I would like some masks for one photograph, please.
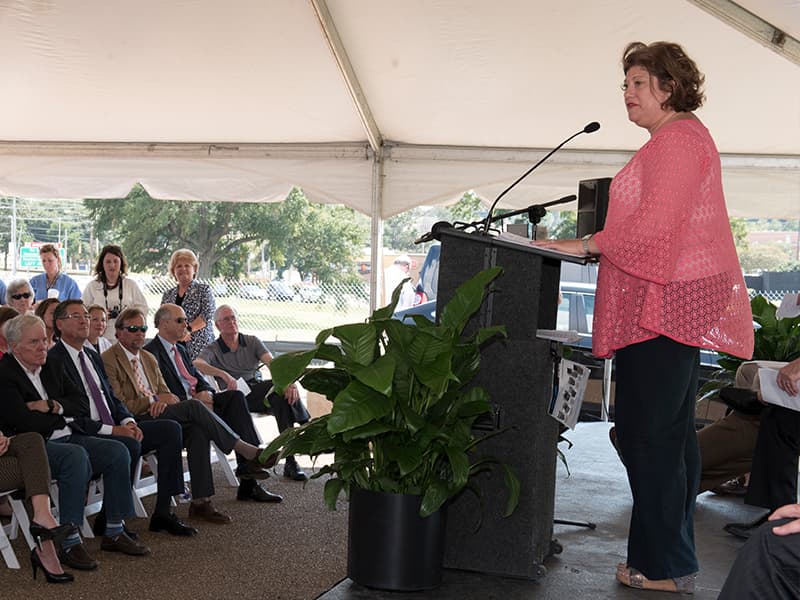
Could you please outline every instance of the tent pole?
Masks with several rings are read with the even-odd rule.
[[[372,179],[371,218],[370,276],[369,280],[370,286],[370,314],[378,307],[383,283],[383,223],[382,215],[383,197],[383,156],[381,152],[373,154]]]

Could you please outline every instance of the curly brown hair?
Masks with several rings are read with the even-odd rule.
[[[648,45],[641,42],[632,42],[624,49],[622,61],[624,73],[634,66],[642,67],[658,79],[660,90],[671,94],[662,105],[662,109],[671,108],[677,112],[691,112],[702,106],[705,96],[702,88],[705,78],[695,63],[686,53],[681,46],[675,43],[659,41]]]

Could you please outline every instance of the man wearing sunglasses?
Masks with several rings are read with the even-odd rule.
[[[156,357],[160,371],[169,390],[182,401],[193,399],[198,400],[223,420],[245,442],[256,447],[260,441],[251,418],[244,395],[236,389],[217,393],[192,363],[184,346],[178,343],[187,333],[186,315],[180,306],[168,303],[162,305],[155,313],[154,322],[159,334],[143,348]],[[241,480],[236,499],[244,501],[253,500],[259,502],[281,502],[283,497],[263,490],[254,479],[263,477],[263,469],[254,470],[254,464],[236,448],[237,467],[236,474]],[[274,465],[276,455],[269,458],[268,468]]]
[[[140,422],[152,419],[172,419],[181,424],[191,480],[193,504],[190,508],[190,515],[216,523],[230,523],[230,517],[216,510],[209,500],[215,493],[210,460],[210,441],[227,453],[234,449],[243,454],[255,457],[259,452],[258,448],[241,440],[222,419],[209,410],[200,401],[193,399],[182,401],[170,391],[160,371],[156,358],[149,352],[144,350],[147,328],[144,315],[139,309],[131,308],[123,311],[115,321],[117,343],[104,353],[102,357],[114,392],[138,418]],[[259,465],[254,465],[253,478],[261,471],[266,476]],[[243,481],[245,486],[254,485],[252,478],[248,484]]]
[[[171,509],[171,497],[183,492],[182,461],[182,434],[180,425],[174,421],[164,420],[137,423],[128,409],[114,394],[110,386],[100,357],[95,351],[84,346],[89,334],[89,314],[80,298],[60,302],[54,313],[54,324],[59,340],[48,353],[48,359],[61,367],[63,373],[84,393],[77,400],[64,402],[65,415],[73,418],[73,427],[78,428],[86,435],[113,439],[124,444],[130,455],[130,482],[132,483],[140,456],[154,450],[158,461],[157,496],[155,508],[150,524],[150,531],[165,530],[176,536],[193,536],[198,532],[180,521]],[[124,552],[128,554],[145,554],[150,551],[125,531],[115,542],[105,537],[100,549]],[[95,522],[94,530],[97,535],[104,535],[111,524],[107,522],[105,513],[101,511]]]

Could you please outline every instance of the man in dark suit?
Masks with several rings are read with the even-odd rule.
[[[183,339],[187,333],[185,313],[181,307],[168,303],[161,306],[154,315],[154,322],[159,334],[143,348],[156,357],[161,373],[170,392],[182,400],[193,399],[199,400],[229,425],[231,429],[239,435],[243,441],[256,446],[260,443],[244,396],[238,389],[215,393],[212,387],[193,365],[185,348],[177,342]],[[253,472],[253,463],[236,449],[237,465],[236,473],[241,482],[237,494],[237,499],[264,501],[263,497],[266,492],[256,484],[255,478],[262,474]],[[282,501],[281,497],[275,494],[269,494],[271,501]],[[273,464],[277,455],[268,458],[268,462]]]
[[[214,486],[210,461],[210,441],[214,442],[223,452],[228,453],[235,449],[247,456],[257,456],[260,449],[241,440],[226,423],[199,401],[194,399],[181,401],[175,394],[171,393],[164,380],[155,357],[143,349],[147,327],[144,314],[138,308],[125,309],[115,320],[117,343],[101,355],[113,392],[141,422],[154,419],[172,419],[180,423],[183,429],[192,489],[192,504],[190,514],[217,523],[230,523],[230,517],[215,510],[209,500],[214,494]],[[248,492],[248,497],[257,501],[276,502],[274,495],[259,487]],[[246,486],[254,484],[245,480],[241,483]],[[258,470],[265,472],[257,465]]]
[[[90,316],[80,299],[61,302],[56,308],[54,314],[54,331],[60,339],[48,353],[48,359],[60,365],[66,376],[85,393],[75,401],[64,404],[65,414],[73,419],[87,435],[109,437],[126,445],[131,458],[130,480],[132,484],[141,455],[155,450],[158,461],[157,496],[155,509],[148,528],[152,531],[165,531],[176,536],[195,536],[197,530],[184,524],[171,510],[171,497],[183,492],[182,461],[182,432],[179,424],[171,420],[154,421],[138,424],[124,404],[115,397],[109,385],[102,361],[97,353],[84,345],[88,337]],[[95,521],[95,533],[102,536],[106,530],[105,515],[102,511]]]
[[[115,440],[86,435],[77,423],[64,415],[64,406],[84,401],[82,392],[66,377],[60,367],[47,361],[48,337],[42,320],[32,315],[20,315],[6,323],[5,330],[10,351],[0,362],[0,384],[3,390],[3,399],[0,403],[0,426],[9,435],[29,431],[39,432],[45,439],[51,472],[58,482],[59,494],[59,521],[80,526],[83,522],[86,486],[93,473],[102,474],[104,485],[104,504],[109,526],[103,541],[107,545],[125,544],[132,548],[137,545],[122,532],[124,519],[134,514],[129,477],[130,455],[125,445]],[[58,550],[59,559],[64,564],[76,569],[91,570],[97,568],[97,562],[86,550],[77,532],[64,539]]]

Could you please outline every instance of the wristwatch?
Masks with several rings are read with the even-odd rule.
[[[52,399],[48,399],[46,400],[48,408],[48,413],[51,414],[54,412],[55,408],[55,403]]]
[[[588,256],[592,256],[588,241],[592,238],[593,234],[589,233],[581,238],[581,242],[584,255]]]

